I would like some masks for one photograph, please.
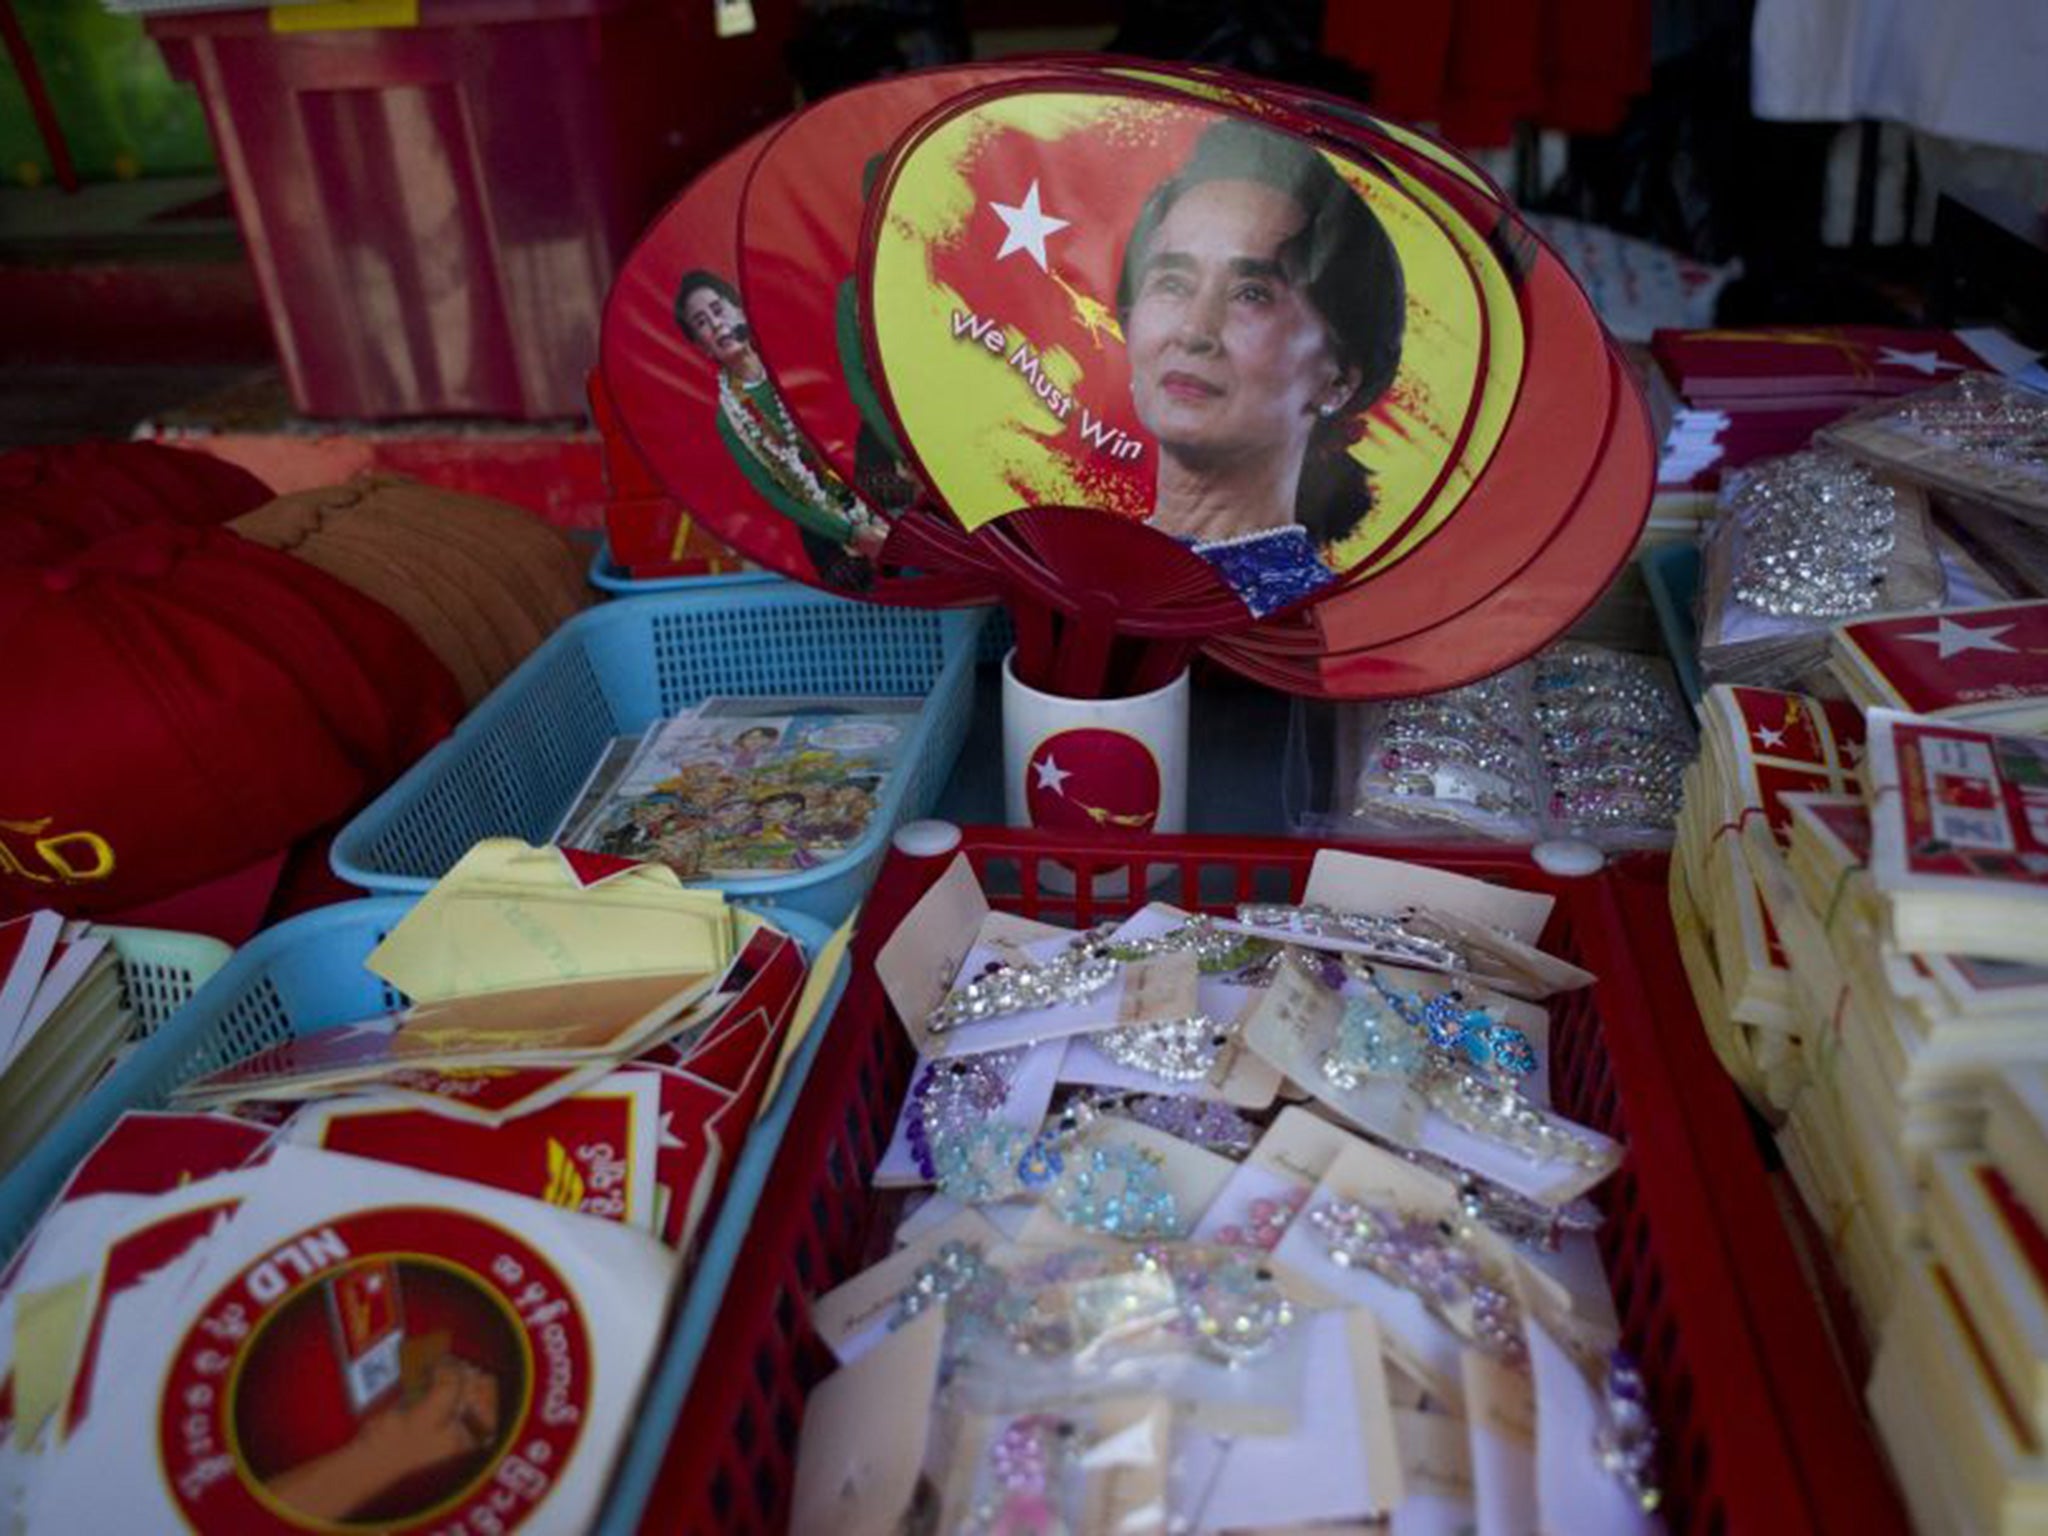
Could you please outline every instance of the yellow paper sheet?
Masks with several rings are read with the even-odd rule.
[[[63,1284],[19,1295],[16,1301],[13,1371],[15,1418],[14,1439],[18,1450],[33,1447],[44,1426],[69,1397],[94,1288],[91,1275],[81,1275]]]
[[[367,967],[419,1003],[563,981],[683,971],[722,972],[735,951],[735,924],[721,892],[683,888],[671,870],[646,865],[590,887],[581,886],[558,853],[504,838],[479,843],[427,894],[366,960]]]

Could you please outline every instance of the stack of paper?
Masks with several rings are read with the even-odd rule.
[[[1898,1301],[1885,1327],[1869,1396],[1880,1427],[1899,1458],[1911,1509],[1924,1529],[2011,1531],[2039,1529],[2048,1517],[2048,1461],[2041,1449],[2048,1426],[2048,1232],[1998,1160],[1951,1152],[1933,1160],[1928,1187],[1928,1248],[1904,1259]],[[2033,1103],[2021,1113],[2038,1159],[2040,1075],[2031,1073]]]
[[[1873,808],[1872,882],[1889,942],[1908,952],[1968,953],[2035,964],[2048,964],[2048,856],[2048,737],[2005,733],[1882,709],[1869,713],[1868,797]]]
[[[1979,733],[1876,711],[1871,716],[1866,793],[1781,793],[1776,804],[1789,834],[1780,839],[1756,818],[1728,837],[1783,958],[1787,1035],[1799,1044],[1774,1084],[1787,1166],[1843,1261],[1844,1274],[1866,1322],[1875,1327],[1891,1303],[1900,1256],[1923,1236],[1923,1189],[1935,1156],[1983,1145],[1986,1094],[2006,1072],[2026,1063],[2048,1063],[2048,1038],[2038,1023],[2048,1005],[2048,965],[2026,958],[2030,937],[2001,936],[1995,896],[1980,896],[1974,919],[1948,916],[1947,904],[1965,900],[1954,874],[1905,870],[1906,820],[1940,814],[1935,798],[1987,799],[1945,791],[1922,757],[1928,729],[1942,736]],[[1923,834],[1911,839],[1920,866],[1966,855]],[[1901,752],[1914,793],[1899,789]],[[2008,909],[2005,927],[2025,928]]]
[[[125,1003],[117,957],[107,937],[88,922],[67,921],[54,912],[40,911],[0,923],[0,1172],[14,1163],[96,1080],[130,1035],[134,1020]]]
[[[11,1404],[9,1453],[0,1464],[0,1500],[25,1530],[328,1530],[358,1526],[583,1530],[592,1523],[657,1343],[677,1256],[643,1231],[471,1183],[286,1144],[233,1148],[204,1117],[158,1116],[117,1127],[108,1160],[65,1194],[12,1267],[0,1303],[0,1400]]]
[[[339,1525],[588,1529],[660,1335],[670,1290],[717,1205],[745,1134],[820,1009],[845,933],[807,966],[796,940],[711,893],[684,890],[670,871],[499,843],[479,847],[371,955],[372,969],[424,1001],[381,1018],[312,1031],[198,1077],[177,1090],[173,1113],[127,1115],[87,1159],[0,1282],[0,1524],[37,1529],[331,1529]]]
[[[2048,741],[1879,709],[1869,712],[1866,762],[1853,793],[1787,793],[1778,798],[1790,830],[1782,841],[1756,818],[1732,834],[1784,957],[1791,1027],[1800,1044],[1779,1142],[1788,1170],[1830,1247],[1876,1355],[1869,1400],[1922,1530],[2033,1531],[2048,1513],[2048,1240],[2040,1223],[2048,1201],[2048,947],[2040,936],[2048,834]]]
[[[1786,1108],[1798,1085],[1800,1028],[1785,945],[1742,852],[1742,832],[1754,822],[1781,833],[1787,821],[1783,795],[1848,789],[1862,752],[1861,720],[1853,709],[1791,693],[1722,684],[1711,689],[1702,704],[1701,758],[1689,769],[1671,871],[1670,895],[1676,932],[1696,1001],[1718,1057],[1748,1097],[1774,1118]]]
[[[1884,707],[1953,719],[1968,719],[1993,729],[2026,732],[2048,728],[2048,670],[2039,663],[2048,646],[2048,601],[2029,601],[1939,611],[1904,617],[1875,618],[1839,626],[1833,634],[1829,658],[1832,671],[1849,697],[1864,708]]]
[[[1852,410],[1875,400],[1915,393],[1942,379],[1995,365],[2006,356],[1999,331],[1958,333],[1947,329],[1858,326],[1763,326],[1755,327],[1657,331],[1651,342],[1652,352],[1681,396],[1697,405],[1736,404],[1759,411],[1796,403],[1810,409]]]

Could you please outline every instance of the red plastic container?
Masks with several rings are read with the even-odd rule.
[[[717,40],[710,0],[419,0],[417,25],[302,33],[277,33],[266,10],[158,16],[148,22],[175,75],[200,89],[294,402],[306,415],[366,418],[425,415],[580,416],[585,375],[595,363],[601,303],[633,239],[694,168],[789,106],[791,87],[781,56],[795,0],[756,0],[761,29],[746,38]]]
[[[1559,898],[1544,943],[1602,978],[1553,1012],[1552,1090],[1559,1109],[1624,1140],[1629,1154],[1598,1196],[1607,1214],[1600,1240],[1629,1347],[1644,1364],[1658,1415],[1667,1519],[1673,1532],[1901,1536],[1910,1528],[1853,1389],[1826,1354],[1821,1317],[1796,1263],[1732,1089],[1706,1053],[1668,930],[1658,935],[1662,860],[1639,858],[1620,874],[1560,882],[1517,855],[1441,853],[1426,862]],[[873,953],[949,860],[889,857],[863,915],[853,974],[781,1147],[642,1527],[646,1530],[732,1533],[779,1530],[786,1521],[796,1439],[806,1393],[832,1366],[809,1324],[808,1304],[870,1257],[870,1178],[906,1088],[914,1057],[872,971]],[[1190,908],[1220,911],[1241,900],[1298,898],[1317,844],[1199,837],[1111,840],[1088,847],[1011,829],[968,829],[963,847],[997,907],[1075,927],[1126,913],[1134,903],[1059,895],[1040,888],[1037,869],[1049,856],[1084,869],[1145,867],[1171,876],[1151,894]]]

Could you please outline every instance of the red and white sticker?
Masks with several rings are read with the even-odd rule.
[[[198,1529],[289,1532],[365,1524],[392,1532],[515,1531],[533,1515],[575,1450],[589,1414],[593,1356],[589,1328],[559,1271],[531,1245],[493,1224],[451,1209],[398,1207],[367,1211],[308,1226],[249,1263],[211,1295],[176,1346],[159,1404],[156,1444],[178,1512]],[[337,1315],[361,1322],[337,1330]]]

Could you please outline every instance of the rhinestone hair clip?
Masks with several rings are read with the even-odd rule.
[[[1185,1018],[1151,1021],[1119,1027],[1093,1035],[1092,1043],[1105,1055],[1122,1066],[1171,1082],[1199,1082],[1209,1079],[1236,1033],[1235,1023],[1220,1024],[1200,1015]]]
[[[1072,1528],[1063,1509],[1062,1484],[1066,1481],[1078,1426],[1070,1419],[1047,1413],[1032,1413],[1008,1421],[991,1440],[986,1452],[984,1475],[986,1489],[958,1528],[958,1536],[1055,1536]]]
[[[1068,1224],[1127,1238],[1177,1235],[1183,1225],[1173,1191],[1166,1186],[1157,1154],[1122,1143],[1092,1144],[1084,1134],[1098,1117],[1086,1101],[1074,1100],[1038,1132],[1001,1122],[981,1123],[932,1142],[929,1152],[939,1192],[963,1203],[978,1205],[1022,1198],[1040,1201]]]
[[[1093,1248],[1064,1250],[1010,1271],[991,1264],[978,1246],[956,1240],[945,1244],[915,1272],[891,1311],[890,1328],[900,1327],[933,1305],[946,1304],[949,1343],[996,1340],[1003,1353],[1039,1358],[1081,1355],[1136,1322],[1156,1321],[1206,1356],[1225,1364],[1245,1364],[1260,1358],[1284,1336],[1296,1317],[1263,1253],[1220,1247],[1153,1243],[1110,1251]],[[1078,1306],[1069,1303],[1076,1293],[1086,1299]]]
[[[930,1061],[921,1068],[911,1087],[905,1136],[909,1151],[922,1176],[929,1181],[938,1176],[931,1148],[977,1129],[996,1115],[1008,1098],[1012,1076],[1027,1054],[1021,1049]]]
[[[1083,1001],[1113,983],[1121,972],[1121,962],[1109,956],[1088,951],[1075,951],[1034,966],[997,966],[949,992],[926,1018],[926,1029],[935,1036],[971,1023]]]
[[[1797,453],[1751,468],[1729,496],[1729,508],[1740,526],[1740,555],[1733,578],[1733,594],[1741,603],[1775,617],[1828,620],[1852,617],[1876,608],[1884,583],[1886,562],[1898,543],[1899,490],[1844,453],[1823,449]]]
[[[1256,1143],[1258,1131],[1251,1123],[1226,1103],[1179,1094],[1104,1091],[1098,1090],[1083,1096],[1097,1113],[1131,1119],[1238,1161],[1248,1155]]]
[[[1490,1355],[1516,1366],[1526,1361],[1527,1351],[1519,1305],[1505,1280],[1491,1272],[1451,1224],[1396,1210],[1341,1198],[1311,1209],[1305,1218],[1337,1267],[1362,1269],[1418,1296],[1436,1317]]]
[[[1115,938],[1114,928],[1106,925],[1076,939],[1076,947],[1126,962],[1133,962],[1168,953],[1192,953],[1202,974],[1221,975],[1238,972],[1263,960],[1273,950],[1270,941],[1218,928],[1211,918],[1196,916],[1178,927],[1156,935],[1136,938]]]
[[[1291,941],[1310,946],[1333,941],[1362,948],[1391,963],[1438,971],[1461,971],[1468,968],[1462,951],[1446,941],[1417,931],[1404,917],[1343,912],[1318,904],[1246,903],[1237,908],[1238,920],[1252,928],[1285,934]]]
[[[1645,1513],[1655,1512],[1662,1500],[1656,1476],[1657,1430],[1649,1407],[1646,1383],[1634,1361],[1618,1347],[1608,1355],[1603,1385],[1603,1422],[1595,1437],[1595,1450],[1603,1468],[1621,1484]]]
[[[1613,1155],[1610,1148],[1529,1100],[1513,1082],[1495,1075],[1491,1059],[1485,1069],[1472,1066],[1471,1057],[1412,1034],[1404,1039],[1387,1020],[1395,1009],[1374,1012],[1370,1000],[1347,997],[1337,1036],[1323,1058],[1322,1072],[1334,1086],[1349,1091],[1374,1071],[1399,1074],[1430,1108],[1461,1129],[1517,1151],[1535,1161],[1564,1161],[1588,1168],[1606,1169]],[[1298,962],[1307,973],[1333,989],[1342,987],[1346,967],[1326,956],[1299,955]],[[1514,1062],[1526,1048],[1533,1068],[1533,1050],[1523,1036],[1518,1049],[1512,1042],[1488,1043],[1489,1054],[1500,1048]]]

